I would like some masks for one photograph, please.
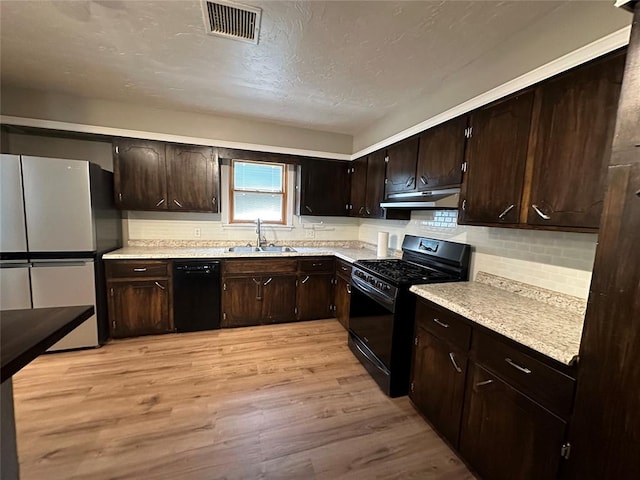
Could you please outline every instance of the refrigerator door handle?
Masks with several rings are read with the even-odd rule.
[[[37,268],[38,267],[78,267],[86,265],[89,262],[82,260],[65,260],[61,261],[37,262],[32,262],[32,266]]]

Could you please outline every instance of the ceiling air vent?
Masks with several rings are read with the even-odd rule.
[[[261,9],[257,7],[249,6],[227,1],[219,1],[215,2],[207,1],[203,1],[203,10],[206,30],[208,34],[246,42],[256,44],[258,43],[261,15]]]

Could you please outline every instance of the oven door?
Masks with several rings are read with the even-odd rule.
[[[359,340],[359,345],[365,348],[364,356],[370,361],[376,363],[376,359],[388,372],[391,364],[391,354],[394,323],[393,300],[387,301],[379,295],[372,292],[356,278],[352,278],[352,287],[349,322],[349,328],[350,334]]]

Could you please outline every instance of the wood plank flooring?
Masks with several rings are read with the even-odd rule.
[[[416,412],[407,397],[392,400],[384,395],[346,347],[346,332],[335,319],[300,323],[149,337],[115,341],[99,349],[41,356],[13,378],[21,478],[25,480],[86,479],[373,479],[474,479],[461,461]]]

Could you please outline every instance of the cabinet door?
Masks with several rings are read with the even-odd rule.
[[[266,275],[262,277],[263,293],[262,323],[266,324],[288,322],[295,321],[296,317],[295,311],[296,303],[296,275],[274,275],[268,276]]]
[[[330,318],[333,317],[332,307],[333,299],[333,283],[334,273],[329,274],[301,274],[298,278],[297,306],[298,312],[297,316],[299,320],[306,320]]]
[[[120,209],[139,210],[167,210],[167,197],[165,159],[165,143],[159,142],[136,140],[119,140],[114,143],[114,187],[116,204]]]
[[[349,212],[349,215],[357,217],[365,215],[367,188],[367,175],[368,161],[369,157],[365,156],[352,162],[351,167],[351,198],[350,203],[352,207]]]
[[[418,154],[419,137],[413,137],[388,147],[387,151],[388,161],[386,175],[385,197],[392,193],[409,192],[414,190],[416,185],[416,169]]]
[[[168,144],[166,151],[167,155],[169,202],[168,208],[172,210],[189,211],[218,212],[218,169],[213,147],[172,144]]]
[[[165,333],[169,331],[169,289],[167,280],[147,280],[143,281],[121,282],[109,283],[109,316],[111,324],[111,336],[115,338],[128,337],[149,334]]]
[[[254,277],[228,277],[223,280],[223,293],[222,300],[223,318],[221,324],[224,327],[233,327],[257,325],[261,324],[264,295],[261,276]]]
[[[420,135],[420,140],[416,182],[418,190],[428,190],[438,187],[460,185],[462,178],[462,164],[464,160],[465,137],[464,132],[468,120],[466,116],[461,116],[427,130]]]
[[[533,92],[528,92],[519,96],[473,113],[471,117],[472,137],[468,140],[466,153],[467,169],[461,197],[461,214],[458,219],[460,223],[518,224],[519,220],[520,205],[523,186],[533,99]]]
[[[414,345],[411,389],[409,396],[417,407],[442,435],[450,441],[453,446],[458,447],[460,425],[463,407],[464,392],[467,363],[466,355],[455,349],[450,348],[447,343],[439,340],[424,329],[417,325]]]
[[[385,218],[385,210],[379,206],[384,199],[386,168],[386,153],[383,149],[369,155],[369,159],[367,167],[367,185],[365,209],[366,216],[372,218]]]
[[[624,67],[625,54],[619,54],[611,58],[581,67],[542,85],[538,92],[540,104],[539,120],[535,126],[535,137],[532,186],[527,214],[527,223],[531,225],[546,225],[570,227],[598,228],[603,205],[605,182]]]
[[[562,421],[478,365],[471,363],[460,442],[460,450],[463,456],[483,478],[495,480],[536,480],[557,479],[561,449],[565,433],[566,424]]]
[[[348,172],[349,163],[340,161],[306,160],[301,164],[300,202],[298,209],[300,215],[331,216],[348,216],[348,211],[347,207],[350,202],[350,180]]]
[[[335,294],[335,316],[347,331],[349,327],[348,323],[349,319],[350,298],[351,290],[350,282],[342,277],[336,277]]]

